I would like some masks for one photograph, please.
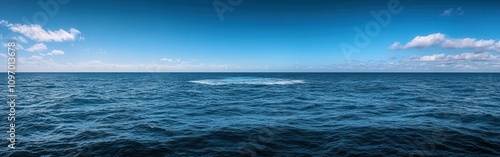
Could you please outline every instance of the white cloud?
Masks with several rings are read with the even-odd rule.
[[[496,60],[500,57],[498,57],[487,52],[483,53],[464,53],[456,55],[448,55],[447,58],[453,60],[464,60],[479,61],[483,61]]]
[[[498,72],[500,68],[500,56],[485,52],[482,53],[465,53],[449,55],[440,53],[441,54],[436,54],[421,56],[415,56],[408,58],[402,58],[395,60],[367,61],[354,61],[344,64],[335,64],[328,66],[320,67],[316,67],[316,69],[325,69],[325,71],[335,71],[358,72],[434,72]]]
[[[441,16],[451,16],[453,12],[453,8],[451,8],[446,10],[441,14],[439,15]]]
[[[0,57],[4,58],[8,58],[6,54],[2,53],[0,53]]]
[[[15,49],[20,50],[24,49],[24,48],[21,44],[17,43],[15,47]],[[8,44],[9,43],[2,43],[2,46],[6,48],[9,47]]]
[[[166,58],[163,58],[159,60],[163,61],[168,61],[170,59]]]
[[[80,34],[81,34],[81,32],[75,28],[71,28],[67,31],[62,29],[56,30],[45,30],[39,25],[34,25],[14,24],[8,23],[8,22],[4,20],[0,20],[0,24],[5,26],[9,28],[10,30],[14,32],[19,33],[32,40],[34,40],[40,42],[49,42],[54,41],[56,42],[71,41],[75,40],[76,36]]]
[[[42,43],[38,43],[36,44],[31,47],[25,50],[32,52],[41,51],[42,51],[47,49],[46,45]]]
[[[421,48],[433,46],[437,43],[442,41],[445,39],[445,35],[440,33],[434,33],[436,34],[431,34],[427,36],[418,36],[416,37],[410,42],[405,45],[405,48]]]
[[[493,40],[478,40],[474,38],[465,38],[461,39],[446,39],[441,45],[442,48],[461,49],[472,49],[487,50],[491,50],[500,52],[500,46],[498,43],[500,43],[500,42],[494,43],[497,41]]]
[[[393,43],[390,47],[389,45],[389,49],[394,50],[401,49],[402,47],[400,44],[400,42],[397,42]]]
[[[8,27],[11,26],[13,25],[7,22],[9,21],[4,20],[0,20],[0,25],[4,25]]]
[[[436,61],[441,60],[447,57],[446,56],[445,54],[435,54],[433,55],[427,56],[423,56],[418,59],[421,61]]]
[[[404,45],[401,45],[400,42],[395,42],[387,48],[394,50],[406,49],[415,48],[429,48],[439,46],[446,49],[474,49],[478,51],[495,51],[500,52],[500,41],[496,41],[491,39],[489,40],[480,40],[473,38],[450,38],[443,34],[439,33],[436,33],[425,36],[416,36],[413,40],[409,42]]]
[[[35,55],[34,55],[30,57],[30,59],[37,60],[42,60],[43,58],[43,57]]]
[[[488,61],[500,59],[500,57],[493,55],[487,52],[483,52],[485,53],[464,53],[455,55],[437,54],[427,56],[423,56],[415,59],[417,60],[415,61],[425,61],[423,62],[430,61],[448,61],[446,62],[453,61],[463,60],[468,61]]]
[[[85,62],[73,63],[58,63],[48,58],[41,56],[34,55],[30,57],[18,57],[20,68],[17,70],[22,71],[52,72],[179,72],[186,71],[201,72],[212,71],[216,72],[227,71],[241,71],[239,66],[223,64],[190,63],[188,64],[179,62],[175,64],[158,63],[138,64],[123,64],[109,63],[98,60],[93,60]]]
[[[395,72],[451,72],[480,71],[497,72],[500,67],[500,59],[483,61],[462,60],[444,61],[427,61],[425,62],[417,60],[422,56],[411,58],[402,58],[397,60],[365,61],[353,61],[353,63],[310,66],[247,66],[243,66],[223,64],[212,64],[196,63],[184,64],[180,63],[176,64],[163,64],[159,63],[139,64],[120,64],[108,63],[97,60],[77,63],[58,63],[48,58],[36,57],[20,57],[18,60],[20,63],[19,71],[53,72],[148,72],[152,73],[157,72],[228,72],[247,71],[251,72],[264,71],[284,71],[289,72],[296,71],[301,72],[305,71],[312,72],[318,71],[331,72]],[[464,58],[471,55],[450,55],[452,57],[458,56]]]
[[[404,46],[400,45],[400,42],[396,42],[389,47],[389,48],[394,50],[399,49],[419,48],[423,48],[430,47],[434,46],[442,42],[446,39],[446,35],[439,33],[435,33],[425,36],[418,36],[416,37],[411,41],[405,44]]]
[[[171,59],[167,58],[163,58],[159,60],[162,60],[160,61],[173,62],[180,62],[180,60],[178,59]]]
[[[61,50],[53,50],[49,53],[46,54],[49,55],[61,55],[65,54],[65,52]]]
[[[90,62],[88,63],[95,64],[103,64],[103,62],[96,60]]]
[[[464,12],[461,7],[459,7],[455,10],[454,8],[451,8],[444,10],[444,12],[438,16],[450,16],[459,15],[463,15],[464,13]]]
[[[16,37],[15,37],[12,39],[19,41],[23,43],[27,43],[28,42],[24,37],[20,36]]]

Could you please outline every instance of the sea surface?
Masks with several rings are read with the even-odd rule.
[[[17,73],[16,86],[18,93],[16,112],[16,150],[7,149],[8,125],[7,116],[9,109],[7,104],[2,105],[0,113],[4,115],[0,123],[0,156],[17,156],[21,157],[38,156],[50,157],[69,156],[261,156],[295,157],[306,156],[474,156],[500,156],[500,73],[297,73]],[[7,75],[2,73],[0,81],[6,100],[7,90]]]

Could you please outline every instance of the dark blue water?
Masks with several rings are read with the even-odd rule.
[[[16,150],[7,149],[8,124],[6,118],[2,118],[0,156],[500,156],[500,74],[429,74],[353,73],[324,73],[320,74],[306,73],[189,73],[22,73],[16,78],[19,92],[16,122],[18,144]],[[0,81],[7,95],[6,75],[2,74]],[[5,116],[8,112],[8,105],[3,105],[1,113]]]

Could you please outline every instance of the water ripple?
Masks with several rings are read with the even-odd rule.
[[[16,136],[20,142],[17,149],[13,151],[0,147],[0,156],[288,156],[500,156],[500,103],[500,74],[403,74],[303,73],[169,73],[147,74],[139,73],[21,73],[19,79],[19,106]],[[0,74],[0,82],[6,82],[6,74]],[[0,145],[7,145],[9,141],[1,140]],[[6,125],[0,125],[0,130],[7,130]]]

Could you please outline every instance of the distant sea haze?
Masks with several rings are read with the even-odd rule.
[[[16,150],[10,150],[4,137],[0,151],[0,156],[208,156],[421,156],[500,156],[500,74],[495,73],[208,73],[19,73],[16,77],[18,96],[16,115]],[[7,74],[1,74],[1,83],[7,87]],[[8,130],[8,125],[0,125],[0,130]]]

